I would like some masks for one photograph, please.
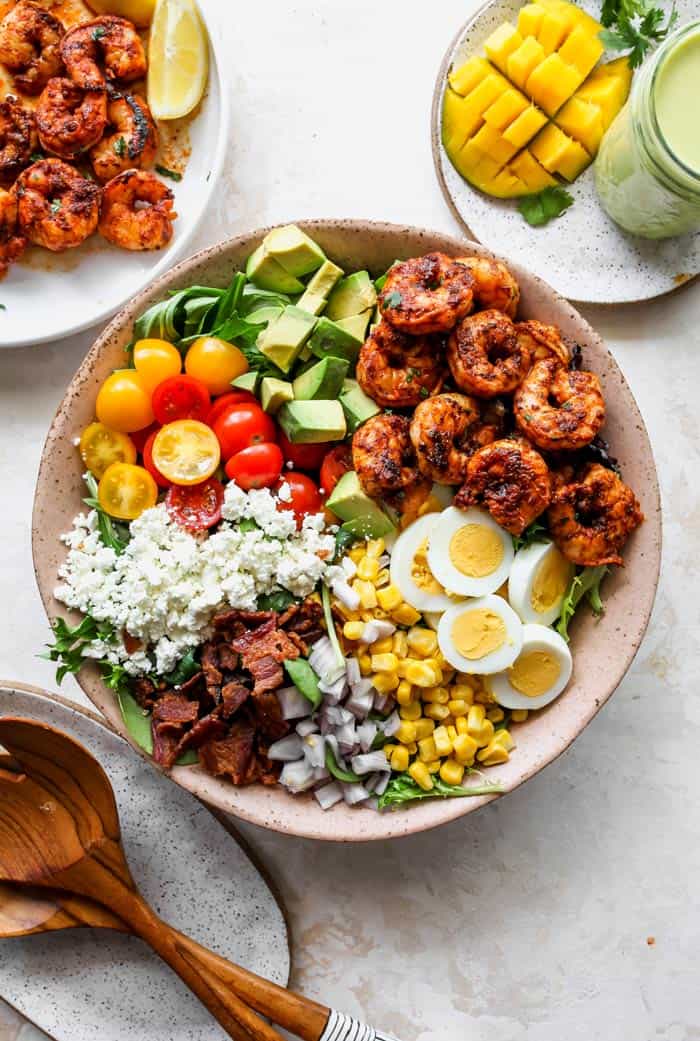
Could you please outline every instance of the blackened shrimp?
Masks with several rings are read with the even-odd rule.
[[[121,248],[134,251],[155,250],[163,248],[170,241],[173,231],[172,223],[178,215],[173,211],[173,192],[152,173],[141,170],[127,170],[113,178],[104,186],[99,230],[108,241]]]
[[[571,356],[569,349],[562,339],[559,330],[555,327],[532,319],[517,323],[516,328],[518,337],[526,342],[530,348],[533,364],[546,358],[555,358],[563,365],[569,367]]]
[[[527,438],[540,448],[550,451],[580,449],[592,441],[605,421],[605,403],[598,378],[593,372],[565,369],[554,357],[536,362],[516,392],[514,400],[514,413],[517,425]]]
[[[479,448],[494,441],[498,435],[498,427],[482,422],[480,402],[474,398],[456,393],[442,393],[429,398],[417,405],[410,426],[410,436],[421,472],[435,482],[450,485],[460,484],[464,481],[469,457]]]
[[[0,61],[13,71],[15,84],[18,90],[29,95],[39,94],[50,78],[60,71],[62,64],[60,46],[64,31],[62,25],[49,11],[30,0],[20,0],[0,22]]]
[[[382,407],[412,407],[439,389],[444,377],[443,351],[440,342],[430,336],[408,336],[395,329],[387,321],[382,321],[374,330],[361,348],[357,364],[356,377],[364,392]]]
[[[518,336],[517,328],[508,316],[500,311],[492,309],[476,313],[463,319],[452,332],[448,341],[447,358],[453,378],[459,388],[478,397],[489,398],[510,393],[519,385],[530,368],[531,360],[531,351],[526,339]]]
[[[96,230],[99,217],[100,188],[61,160],[52,158],[38,161],[23,172],[16,182],[20,228],[30,242],[57,252],[78,246]]]
[[[89,149],[101,139],[107,122],[107,104],[105,91],[82,90],[72,80],[62,77],[54,77],[49,82],[39,98],[36,109],[36,123],[40,142],[43,149],[64,159],[72,159]]]
[[[455,497],[454,504],[462,508],[473,505],[484,505],[497,523],[514,535],[520,535],[549,505],[552,492],[551,476],[546,462],[539,453],[522,439],[502,439],[484,447],[472,455],[468,462],[465,483]]]
[[[8,96],[0,105],[0,179],[7,181],[14,180],[18,173],[31,162],[31,156],[37,145],[37,137],[34,116],[15,98]]]
[[[383,497],[390,494],[403,492],[420,483],[421,479],[409,434],[409,420],[404,416],[385,413],[372,417],[355,432],[352,443],[353,466],[365,492],[372,497]]]
[[[472,310],[474,281],[468,269],[443,253],[436,252],[397,263],[389,270],[386,281],[379,298],[379,305],[382,315],[393,327],[404,333],[415,335],[450,331],[457,321]]]
[[[466,266],[474,278],[474,295],[477,310],[492,309],[500,311],[514,319],[520,299],[519,285],[504,263],[485,257],[458,257],[458,262]]]
[[[129,83],[146,75],[147,65],[144,48],[135,26],[126,19],[111,15],[106,15],[77,26],[65,34],[61,46],[61,56],[71,79],[81,88],[87,90],[105,89],[107,79]]]
[[[156,126],[147,103],[140,95],[125,93],[112,96],[107,107],[108,130],[103,139],[92,148],[90,156],[95,174],[101,182],[106,182],[127,169],[150,167],[154,162],[158,145],[158,136]]]
[[[9,191],[0,188],[0,278],[4,277],[11,263],[19,258],[26,247],[26,237],[21,233],[18,220],[18,205],[17,194],[14,188]]]
[[[621,551],[628,537],[645,520],[640,505],[631,489],[611,470],[597,463],[587,464],[581,475],[556,488],[547,515],[551,535],[563,555],[575,564],[583,566],[596,566],[622,563]]]

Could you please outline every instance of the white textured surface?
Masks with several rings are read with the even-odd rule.
[[[518,792],[463,821],[415,838],[363,847],[330,846],[244,829],[280,883],[291,917],[297,988],[408,1041],[684,1041],[700,1037],[700,918],[696,882],[700,868],[699,638],[700,438],[696,388],[700,385],[700,285],[690,285],[655,303],[583,310],[616,352],[646,418],[657,456],[666,512],[664,567],[653,623],[632,670],[616,695],[564,757]],[[458,232],[434,177],[429,136],[430,101],[436,70],[449,39],[469,13],[462,0],[444,0],[430,8],[394,0],[313,0],[247,5],[218,1],[228,15],[226,32],[232,79],[233,131],[222,193],[196,245],[249,227],[306,216],[349,216],[390,219]],[[51,667],[35,657],[48,632],[31,573],[29,510],[42,439],[55,408],[92,336],[85,334],[67,343],[0,354],[0,466],[5,494],[0,524],[3,612],[0,634],[0,674],[52,687]],[[81,698],[74,683],[66,681],[64,693]]]

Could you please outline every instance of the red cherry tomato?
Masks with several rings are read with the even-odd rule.
[[[345,443],[337,446],[327,453],[320,467],[320,484],[326,498],[332,493],[339,480],[344,474],[353,468],[351,447]]]
[[[224,394],[214,400],[205,421],[212,429],[216,421],[231,405],[241,403],[258,403],[255,395],[248,391],[244,390],[235,390]]]
[[[221,519],[224,496],[223,484],[215,478],[210,478],[200,484],[187,486],[172,486],[168,492],[165,500],[166,508],[171,518],[184,528],[191,532],[202,531],[216,525]]]
[[[148,441],[153,433],[157,432],[159,426],[156,422],[139,431],[134,432],[129,435],[138,452],[142,454],[147,441]]]
[[[213,429],[220,443],[222,457],[225,461],[244,449],[262,442],[275,442],[277,433],[274,421],[257,404],[249,403],[232,404],[216,421]]]
[[[275,484],[280,476],[284,462],[282,453],[277,443],[263,442],[246,448],[232,456],[226,464],[225,469],[226,475],[237,483],[242,489],[246,490],[270,487]]]
[[[152,400],[153,411],[157,421],[162,425],[185,419],[205,421],[210,408],[210,395],[205,385],[198,380],[188,375],[180,375],[167,378],[154,389]]]
[[[152,431],[145,444],[142,451],[143,461],[143,465],[147,471],[151,474],[159,488],[170,488],[173,484],[158,470],[153,461],[153,444],[156,436],[160,428],[155,426]]]
[[[287,499],[280,499],[278,503],[278,510],[290,510],[294,512],[297,522],[297,526],[300,528],[305,515],[321,512],[323,508],[322,499],[318,487],[314,481],[304,474],[294,471],[289,471],[284,473],[275,485],[273,490],[277,493],[283,484],[288,485],[292,495]]]
[[[294,466],[306,471],[317,471],[328,450],[327,444],[292,444],[280,430],[278,439],[286,462],[292,462]]]

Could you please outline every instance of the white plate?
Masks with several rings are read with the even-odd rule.
[[[674,290],[700,272],[700,233],[661,241],[646,240],[624,233],[606,214],[597,200],[592,164],[569,188],[576,201],[561,217],[540,228],[530,227],[517,211],[517,201],[491,198],[474,189],[453,167],[441,142],[442,101],[449,67],[462,64],[470,56],[483,53],[483,42],[501,22],[516,20],[521,0],[490,0],[458,31],[441,65],[435,89],[432,112],[432,144],[435,167],[446,201],[469,235],[499,253],[510,256],[539,275],[563,295],[574,301],[605,303],[631,302],[652,298]],[[680,25],[697,15],[697,0],[677,0]],[[579,6],[599,18],[600,0],[581,0]]]
[[[210,69],[207,90],[199,112],[189,125],[190,156],[181,182],[166,182],[173,188],[177,213],[172,240],[163,251],[132,253],[112,246],[96,234],[80,247],[61,254],[53,254],[43,249],[31,248],[20,262],[12,265],[6,277],[0,283],[0,302],[6,308],[0,311],[0,348],[33,345],[76,333],[108,318],[121,306],[171,266],[182,255],[205,214],[222,170],[229,134],[229,104],[222,71],[224,61],[217,61],[216,27],[202,10],[210,41]]]

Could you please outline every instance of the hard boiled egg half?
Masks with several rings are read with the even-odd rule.
[[[497,702],[503,707],[511,709],[539,709],[548,704],[563,692],[569,681],[572,671],[572,658],[568,645],[558,633],[544,625],[536,624],[527,624],[522,627],[522,644],[519,654],[507,670],[489,678],[489,687]]]
[[[574,573],[574,567],[551,541],[533,543],[515,554],[508,582],[508,599],[524,623],[536,623],[546,626],[552,624],[561,614],[562,604]]]
[[[438,626],[438,642],[441,653],[450,664],[461,672],[473,674],[492,674],[502,672],[510,667],[520,655],[523,637],[523,626],[516,613],[502,597],[492,594],[450,607],[443,615]]]
[[[459,599],[448,595],[443,587],[433,574],[428,562],[428,547],[432,534],[443,515],[442,513],[429,513],[415,521],[400,534],[395,543],[391,552],[390,573],[391,581],[400,591],[405,601],[421,612],[443,612]]]
[[[428,563],[432,574],[448,590],[461,596],[478,597],[495,592],[508,578],[514,555],[511,535],[493,520],[488,512],[475,508],[461,509],[451,506],[440,514],[429,538]]]

